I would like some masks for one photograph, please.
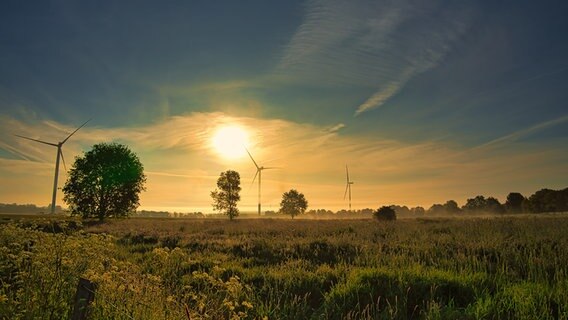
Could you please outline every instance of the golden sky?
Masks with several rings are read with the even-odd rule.
[[[146,126],[119,128],[105,128],[98,126],[94,120],[75,134],[62,148],[69,168],[74,158],[97,143],[114,141],[126,144],[138,155],[145,168],[148,190],[141,195],[141,209],[191,212],[195,211],[212,212],[210,196],[220,172],[231,169],[240,172],[242,187],[241,211],[255,211],[257,200],[257,185],[252,183],[256,168],[244,150],[230,157],[223,155],[214,139],[217,133],[228,128],[241,128],[247,136],[247,147],[260,166],[273,166],[277,169],[263,171],[262,190],[263,210],[277,210],[283,192],[293,188],[305,194],[310,208],[345,209],[349,205],[343,198],[345,187],[345,165],[349,165],[353,195],[353,209],[372,208],[390,204],[428,207],[432,204],[452,199],[463,205],[466,199],[480,194],[495,196],[503,201],[509,191],[519,191],[528,195],[546,185],[550,186],[550,177],[559,172],[558,187],[562,182],[562,174],[566,174],[565,165],[546,160],[563,156],[563,150],[550,149],[541,144],[519,146],[515,139],[532,131],[520,132],[474,148],[466,148],[441,142],[406,144],[388,139],[360,137],[341,133],[344,129],[342,124],[324,127],[282,120],[230,116],[221,112],[211,112],[172,117]],[[45,205],[50,202],[56,148],[17,138],[10,134],[19,134],[43,140],[56,142],[66,137],[75,128],[46,120],[31,124],[12,119],[1,119],[1,133],[8,138],[1,146],[20,156],[9,159],[0,159],[0,202],[34,203]],[[67,175],[62,167],[59,187],[63,185]],[[58,192],[58,204],[62,203],[62,193]]]

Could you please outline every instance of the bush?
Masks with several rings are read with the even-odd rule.
[[[374,218],[378,220],[380,220],[391,221],[396,220],[396,214],[394,210],[390,207],[386,206],[383,206],[373,213]]]

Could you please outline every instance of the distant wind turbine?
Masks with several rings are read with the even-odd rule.
[[[352,200],[351,191],[351,185],[355,183],[352,181],[350,181],[348,168],[346,164],[346,187],[344,195],[344,201],[347,195],[347,191],[349,194],[349,211],[351,211],[351,198]]]
[[[57,143],[52,143],[19,135],[14,135],[16,136],[25,139],[56,147],[57,147],[57,152],[55,170],[53,190],[52,196],[51,209],[51,214],[55,214],[56,198],[57,188],[58,182],[59,164],[61,159],[66,170],[65,160],[63,156],[62,149],[63,144],[73,135],[81,128],[88,123],[92,119],[89,119],[74,131],[62,141]]]
[[[248,150],[248,149],[245,148],[249,156],[253,162],[257,170],[253,179],[253,184],[258,174],[258,214],[261,215],[261,179],[262,171],[268,169],[276,169],[276,167],[269,167],[259,166],[254,159]]]

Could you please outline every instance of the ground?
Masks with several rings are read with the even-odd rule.
[[[568,311],[568,215],[541,214],[484,218],[422,218],[383,222],[369,220],[238,219],[234,221],[219,219],[133,219],[111,220],[103,223],[66,218],[21,217],[4,216],[0,228],[0,316],[7,319],[25,319],[37,317],[68,318],[79,277],[87,278],[99,285],[89,315],[94,319],[312,319],[447,319],[568,319]]]

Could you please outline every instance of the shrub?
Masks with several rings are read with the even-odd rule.
[[[378,220],[380,220],[391,221],[396,220],[396,214],[394,210],[391,207],[387,206],[383,206],[373,213],[374,218]]]

